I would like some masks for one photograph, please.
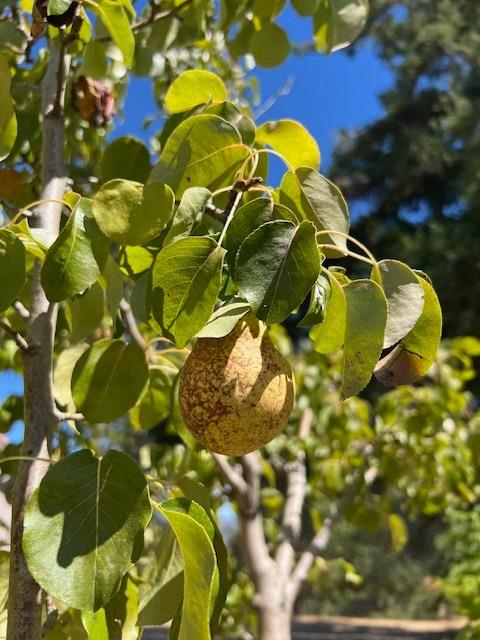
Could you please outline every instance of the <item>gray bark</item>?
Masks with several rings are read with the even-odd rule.
[[[22,455],[49,459],[49,437],[57,422],[52,387],[52,361],[57,313],[57,306],[49,303],[42,288],[40,278],[41,264],[38,260],[34,267],[27,341],[31,348],[23,353],[25,413],[25,434]],[[48,462],[39,460],[31,461],[20,461],[12,498],[12,517],[9,598],[7,640],[39,640],[41,636],[41,613],[42,591],[29,572],[22,546],[24,514],[26,505],[48,468]],[[42,87],[43,142],[42,147],[42,199],[63,200],[67,184],[64,156],[64,136],[63,105],[66,78],[69,70],[69,58],[51,45],[51,56]],[[31,220],[32,226],[46,230],[54,236],[58,235],[62,206],[54,203],[45,203],[38,208]]]

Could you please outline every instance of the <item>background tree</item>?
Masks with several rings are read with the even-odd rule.
[[[334,155],[332,174],[349,199],[360,204],[365,214],[355,222],[356,233],[380,256],[393,254],[428,272],[438,287],[445,318],[445,335],[478,334],[479,266],[475,242],[479,235],[478,194],[478,64],[479,46],[476,26],[480,18],[478,4],[466,1],[454,3],[420,0],[406,3],[387,0],[373,0],[366,35],[372,38],[379,55],[393,73],[393,86],[380,97],[386,114],[359,131],[343,134]],[[444,255],[444,262],[437,261],[437,255]]]

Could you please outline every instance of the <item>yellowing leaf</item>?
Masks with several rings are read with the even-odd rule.
[[[300,167],[309,167],[318,170],[320,163],[320,151],[315,140],[307,130],[299,123],[293,120],[283,120],[268,122],[259,127],[257,131],[256,142],[261,145],[267,145],[283,156],[295,170]]]
[[[442,328],[442,315],[440,306],[434,288],[423,278],[417,277],[423,288],[424,294],[424,305],[422,313],[411,331],[402,341],[399,345],[379,362],[375,370],[375,377],[388,386],[396,386],[415,382],[426,374],[434,362],[441,336]]]
[[[223,102],[227,99],[227,91],[221,79],[212,72],[205,70],[191,69],[183,73],[173,81],[166,94],[164,103],[167,110],[172,114],[187,111],[200,104]]]

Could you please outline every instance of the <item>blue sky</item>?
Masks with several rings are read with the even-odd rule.
[[[339,129],[351,130],[375,119],[383,113],[378,97],[389,86],[391,79],[389,71],[376,56],[371,43],[364,41],[353,58],[341,51],[330,56],[311,54],[301,57],[291,55],[281,67],[267,70],[256,69],[252,72],[258,76],[262,91],[262,102],[277,93],[278,89],[283,86],[288,78],[292,78],[293,86],[288,95],[280,97],[259,122],[272,119],[291,118],[301,121],[318,141],[322,154],[322,171],[327,173],[336,134]],[[125,118],[114,131],[114,137],[127,134],[145,137],[141,124],[144,119],[156,112],[150,81],[146,79],[133,79],[125,107]],[[311,26],[309,20],[301,18],[289,7],[280,17],[279,22],[288,32],[291,40],[300,43],[309,41],[311,37]],[[19,377],[9,372],[0,373],[0,403],[8,395],[21,392],[21,382]],[[14,430],[16,439],[22,436],[19,428]]]
[[[313,53],[301,57],[293,55],[280,67],[272,69],[254,69],[252,73],[259,78],[263,102],[276,93],[290,77],[294,84],[288,95],[280,97],[259,121],[284,118],[296,119],[306,126],[319,143],[322,154],[322,171],[327,172],[337,131],[342,128],[352,129],[377,118],[383,112],[377,95],[390,86],[391,76],[387,68],[376,56],[371,43],[367,41],[360,46],[354,58],[343,51],[328,56]],[[115,130],[114,136],[129,134],[145,138],[141,124],[145,118],[157,112],[152,95],[150,80],[146,79],[133,79],[125,106],[125,118]],[[310,41],[312,36],[310,19],[299,17],[289,5],[279,18],[278,22],[288,32],[291,42],[302,43]]]

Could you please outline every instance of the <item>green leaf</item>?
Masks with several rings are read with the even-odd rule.
[[[92,4],[92,10],[99,15],[100,19],[110,35],[114,43],[118,48],[122,54],[124,63],[127,68],[132,68],[135,45],[135,41],[129,18],[129,14],[121,2],[114,0],[99,0],[94,4]]]
[[[256,142],[261,145],[267,145],[284,157],[294,170],[301,167],[308,167],[318,170],[320,163],[320,151],[315,140],[307,130],[299,123],[293,120],[284,119],[286,120],[273,121],[267,122],[257,129]]]
[[[147,179],[151,170],[150,155],[147,148],[142,142],[131,136],[125,136],[116,139],[107,146],[103,155],[100,166],[100,171],[101,179],[103,183],[116,179],[121,179],[144,183]]]
[[[273,201],[269,198],[257,198],[238,208],[229,225],[227,231],[225,238],[224,245],[227,250],[227,260],[233,275],[237,252],[239,247],[250,234],[261,225],[274,219],[274,206]]]
[[[367,385],[371,378],[382,351],[387,317],[387,302],[382,289],[378,284],[370,280],[358,280],[347,284],[344,288],[347,312],[343,368],[342,396],[345,398],[356,395]]]
[[[331,293],[331,287],[329,277],[322,273],[320,273],[310,293],[310,300],[308,309],[304,317],[297,325],[301,327],[311,327],[324,321],[327,306]]]
[[[436,294],[433,288],[424,278],[417,276],[424,292],[424,304],[422,313],[410,333],[402,340],[400,344],[381,360],[376,367],[375,374],[376,378],[388,386],[396,386],[415,382],[426,374],[435,360],[442,331],[442,313]]]
[[[197,69],[191,69],[184,72],[173,81],[166,93],[164,103],[165,107],[170,114],[183,112],[187,111],[200,104],[223,102],[227,99],[227,91],[221,79],[216,75],[210,71]]]
[[[8,62],[3,56],[0,56],[0,161],[4,160],[11,152],[16,140],[18,127],[13,102],[10,96],[10,86],[11,82],[10,69]]]
[[[206,323],[212,313],[219,292],[222,267],[225,250],[217,245],[213,240],[205,237],[187,237],[163,248],[156,257],[152,273],[153,288],[151,302],[151,311],[163,334],[176,343],[177,347],[183,347]]]
[[[98,80],[103,80],[106,76],[108,72],[108,68],[106,51],[106,47],[104,43],[92,38],[88,43],[85,49],[82,64],[79,71],[82,75]],[[123,177],[125,176],[114,176],[113,177]],[[108,150],[111,145],[109,145]]]
[[[393,547],[398,554],[404,549],[409,540],[408,528],[403,518],[397,514],[393,513],[388,516],[388,521]]]
[[[71,337],[73,341],[78,341],[84,338],[91,336],[100,325],[104,316],[105,308],[105,301],[103,289],[97,281],[87,292],[80,297],[70,302],[71,330]]]
[[[212,600],[213,606],[210,625],[212,637],[216,634],[221,615],[230,585],[228,570],[228,552],[226,547],[212,507],[210,491],[205,485],[195,480],[187,474],[177,481],[177,485],[181,490],[187,499],[192,500],[200,505],[205,511],[213,527],[213,536],[212,540],[214,548],[218,570],[218,588],[214,584],[213,596]]]
[[[384,260],[378,263],[378,270],[374,268],[372,272],[372,279],[382,286],[387,299],[388,309],[387,322],[385,334],[384,348],[389,348],[407,335],[414,327],[422,312],[424,304],[424,291],[416,275],[406,264],[393,260]]]
[[[290,44],[287,34],[281,27],[274,23],[270,22],[265,22],[252,35],[249,42],[249,51],[254,57],[256,62],[260,67],[269,68],[278,66],[286,60],[290,52]]]
[[[26,275],[26,251],[23,244],[14,233],[6,229],[0,229],[0,312],[5,311],[19,295],[25,283]]]
[[[303,17],[312,16],[317,10],[321,0],[291,0],[291,3],[296,12]]]
[[[146,244],[155,238],[163,229],[170,218],[174,207],[174,195],[169,186],[159,182],[153,182],[144,186],[139,183],[118,179],[104,184],[93,199],[92,212],[97,223],[101,230],[108,238],[121,244],[136,245]]]
[[[169,137],[162,151],[159,161],[153,170],[150,180],[164,182],[170,185],[178,200],[188,187],[200,186],[213,190],[232,184],[238,170],[250,153],[249,148],[242,144],[240,135],[235,127],[218,116],[206,114],[192,116],[181,122]]]
[[[178,640],[211,640],[210,625],[210,619],[212,607],[212,597],[214,588],[216,572],[216,558],[212,542],[213,534],[213,528],[204,510],[194,502],[183,499],[174,499],[157,506],[158,510],[165,516],[174,532],[181,550],[184,564],[184,593],[181,617],[179,623]]]
[[[127,344],[122,340],[102,340],[93,344],[80,358],[75,366],[72,377],[72,396],[78,410],[84,414],[86,419],[92,424],[112,421],[122,416],[135,405],[140,398],[149,380],[149,372],[144,352],[134,343]]]
[[[246,116],[232,103],[227,101],[208,106],[204,112],[219,116],[234,125],[239,132],[241,136],[243,143],[249,146],[253,145],[255,141],[256,131],[255,125],[251,118]]]
[[[317,352],[325,354],[332,353],[340,349],[344,343],[346,326],[346,300],[343,288],[335,277],[329,273],[328,277],[331,289],[331,293],[326,307],[325,318],[322,323],[315,326],[310,330],[309,336],[314,344],[314,348]]]
[[[235,299],[223,305],[213,313],[207,323],[197,335],[197,337],[206,338],[218,338],[223,337],[231,333],[240,319],[251,311],[250,304],[240,299]]]
[[[150,429],[158,425],[169,417],[171,405],[171,390],[172,382],[167,374],[162,371],[157,369],[150,370],[149,384],[147,390],[138,404],[131,409],[130,413],[130,417],[132,425],[136,430],[146,429]]]
[[[248,236],[239,249],[236,260],[235,277],[240,293],[250,304],[258,318],[270,324],[281,322],[302,302],[318,276],[320,265],[320,256],[315,238],[315,228],[310,222],[304,221],[297,227],[288,221],[275,221],[264,224]]]
[[[59,406],[70,412],[76,411],[71,391],[71,380],[74,368],[78,360],[88,347],[86,343],[80,343],[64,350],[60,353],[55,363],[53,382],[54,397]]]
[[[162,548],[160,562],[160,573],[156,583],[141,602],[138,623],[141,627],[148,626],[159,626],[173,619],[177,613],[181,609],[184,587],[183,561],[179,547],[173,532],[170,530],[162,535]]]
[[[89,450],[83,450],[67,456],[49,470],[30,500],[25,515],[24,549],[29,569],[35,579],[46,592],[70,606],[89,611],[95,611],[109,602],[120,586],[123,577],[139,556],[144,530],[152,516],[146,480],[143,473],[135,461],[125,453],[111,450],[102,458],[98,458]]]
[[[128,574],[124,578],[120,589],[106,607],[95,612],[81,611],[81,617],[83,625],[92,640],[109,640],[113,639],[118,640],[138,640],[139,634],[139,630],[136,625],[138,614],[138,587]]]
[[[95,282],[100,274],[100,268],[94,250],[95,243],[103,245],[103,256],[108,252],[108,242],[102,235],[95,221],[87,215],[89,201],[87,200],[82,207],[82,202],[72,212],[67,222],[56,240],[47,252],[42,268],[41,277],[42,285],[49,301],[58,302],[82,293]]]
[[[106,299],[112,320],[115,321],[115,317],[118,311],[119,306],[124,294],[124,280],[122,272],[117,263],[110,254],[109,254],[106,264],[99,281],[104,290]]]
[[[337,51],[344,48],[354,41],[361,32],[368,16],[368,0],[321,0],[320,5],[313,18],[313,25],[317,50],[325,53]]]
[[[281,12],[284,7],[286,0],[253,0],[253,4],[252,8],[255,15],[262,20],[271,20],[277,16]]]
[[[195,224],[204,210],[206,204],[211,194],[210,190],[200,187],[193,187],[186,190],[183,194],[179,205],[175,213],[170,227],[165,237],[163,245],[165,246],[175,241],[188,236],[194,228]]]
[[[347,204],[338,188],[315,170],[305,167],[297,169],[295,173],[287,172],[282,179],[280,187],[280,202],[304,218],[314,223],[318,231],[333,230],[348,234],[350,224]],[[343,252],[346,248],[346,239],[336,235],[324,235],[318,240],[322,244],[333,244]]]

